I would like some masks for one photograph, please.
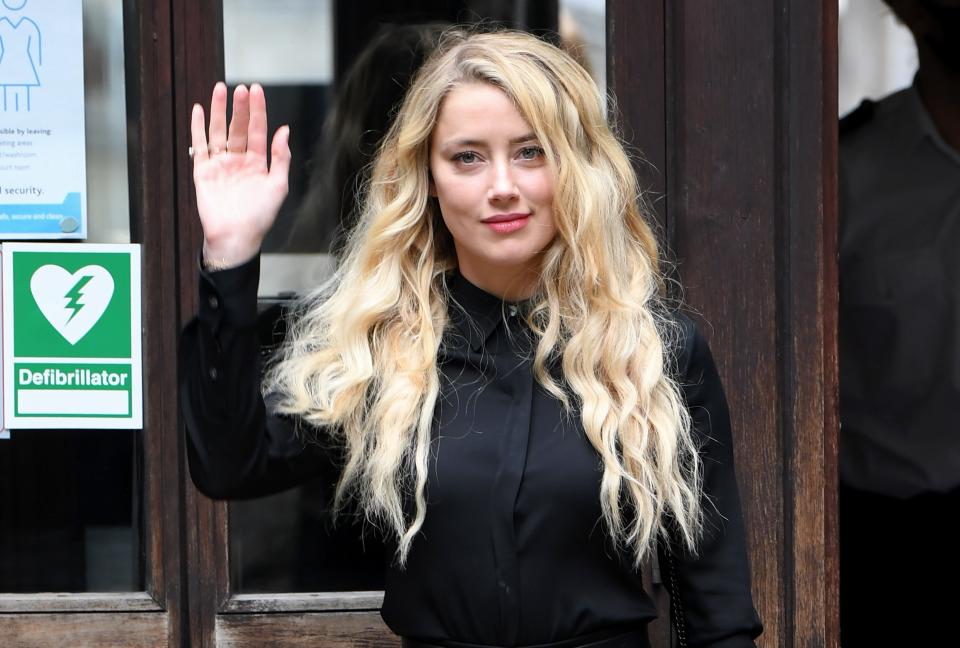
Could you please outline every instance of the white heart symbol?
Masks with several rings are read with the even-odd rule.
[[[114,283],[112,276],[105,268],[97,265],[88,265],[71,274],[60,266],[49,264],[37,269],[31,278],[31,292],[42,313],[50,323],[70,344],[74,345],[87,334],[104,313],[113,295]]]

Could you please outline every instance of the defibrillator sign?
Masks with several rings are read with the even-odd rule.
[[[140,248],[134,245],[4,243],[2,247],[3,317],[3,402],[4,424],[6,428],[142,428],[142,376],[140,330]]]

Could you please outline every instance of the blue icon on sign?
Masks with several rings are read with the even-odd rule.
[[[0,17],[0,88],[2,88],[2,108],[4,112],[30,111],[30,89],[41,85],[38,69],[42,64],[42,54],[41,33],[37,24],[27,16],[10,14]],[[25,5],[28,0],[2,0],[2,5],[11,12],[19,12]]]

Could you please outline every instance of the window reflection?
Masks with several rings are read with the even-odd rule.
[[[130,243],[130,218],[128,188],[124,52],[122,4],[111,0],[83,0],[85,121],[86,138],[88,242],[105,243]]]
[[[358,187],[413,73],[427,56],[444,28],[454,24],[477,23],[528,30],[563,46],[591,72],[601,91],[605,93],[605,0],[518,2],[511,0],[423,0],[401,3],[385,1],[285,0],[270,3],[254,0],[223,0],[225,65],[228,84],[260,82],[266,91],[270,133],[282,124],[290,124],[293,161],[289,195],[263,248],[260,294],[264,307],[282,297],[309,290],[328,276],[344,231],[355,221]],[[362,539],[359,525],[341,524],[332,531],[318,487],[307,485],[293,491],[260,500],[233,503],[230,507],[231,589],[236,592],[382,590],[384,551],[374,536]],[[263,330],[273,331],[272,323],[264,322]]]
[[[135,432],[124,430],[31,430],[11,432],[11,439],[0,442],[0,545],[0,592],[21,593],[44,592],[113,592],[142,590],[142,565],[139,548],[139,525],[136,513],[139,494],[135,478],[136,453]]]

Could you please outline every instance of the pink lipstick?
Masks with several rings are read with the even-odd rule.
[[[530,213],[510,213],[508,214],[500,214],[484,219],[483,222],[496,232],[501,233],[510,233],[518,230],[524,227],[529,219]]]

